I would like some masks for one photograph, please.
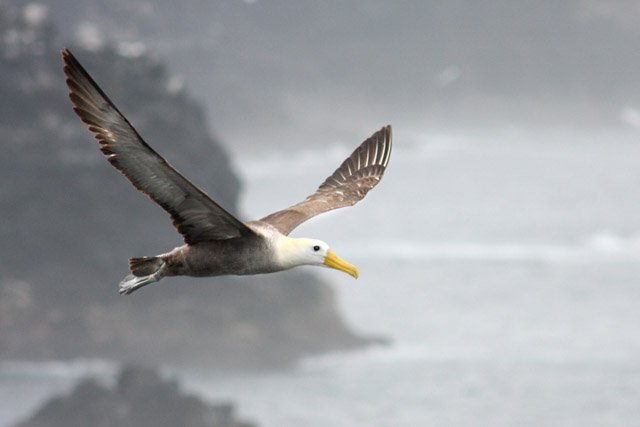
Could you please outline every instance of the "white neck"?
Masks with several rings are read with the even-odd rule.
[[[288,269],[300,265],[311,264],[304,256],[306,252],[304,249],[308,247],[310,239],[302,238],[292,238],[283,235],[277,237],[274,241],[275,259],[278,265],[284,269]]]

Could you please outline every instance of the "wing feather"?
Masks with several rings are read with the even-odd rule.
[[[147,195],[169,213],[178,232],[182,234],[186,243],[192,244],[204,241],[226,239],[254,234],[247,226],[220,206],[207,195],[179,173],[162,157],[149,146],[96,83],[68,49],[63,49],[62,54],[69,95],[76,113],[98,140],[102,152],[107,156],[107,160],[127,177],[136,188]]]
[[[297,204],[264,217],[261,221],[268,223],[276,228],[282,233],[287,235],[296,227],[305,221],[324,212],[339,208],[353,205],[365,197],[368,191],[377,185],[384,173],[390,157],[392,142],[391,126],[387,125],[375,133],[361,144],[338,168],[335,172],[324,181],[314,193],[301,202]]]

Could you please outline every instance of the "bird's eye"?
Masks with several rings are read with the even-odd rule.
[[[320,250],[320,246],[319,245],[315,245],[313,248],[313,250],[317,252],[318,251]]]

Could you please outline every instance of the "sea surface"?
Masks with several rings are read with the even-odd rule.
[[[396,128],[394,149],[386,177],[359,205],[319,217],[300,227],[293,234],[325,239],[337,253],[361,267],[360,280],[329,269],[319,271],[334,288],[347,321],[359,332],[387,336],[392,344],[351,353],[331,354],[303,361],[298,368],[288,372],[225,374],[188,370],[171,370],[188,390],[210,399],[236,401],[241,416],[265,427],[331,427],[500,426],[640,426],[640,133],[636,131],[577,131],[487,130],[470,132],[404,131]],[[249,154],[237,147],[235,161],[245,179],[244,212],[255,218],[303,199],[347,156],[352,148],[341,141],[329,141],[316,149],[286,147],[286,155],[276,147],[254,147]],[[79,361],[67,363],[0,363],[0,427],[10,425],[55,392],[66,390],[87,372],[109,379],[117,369],[110,361]]]

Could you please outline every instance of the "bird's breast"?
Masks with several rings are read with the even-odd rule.
[[[258,238],[249,239],[245,238],[239,238],[216,241],[202,242],[192,245],[186,245],[176,249],[167,255],[165,259],[168,269],[168,275],[182,275],[198,277],[225,275],[247,275],[274,272],[279,270],[273,259],[273,255],[268,242]]]

